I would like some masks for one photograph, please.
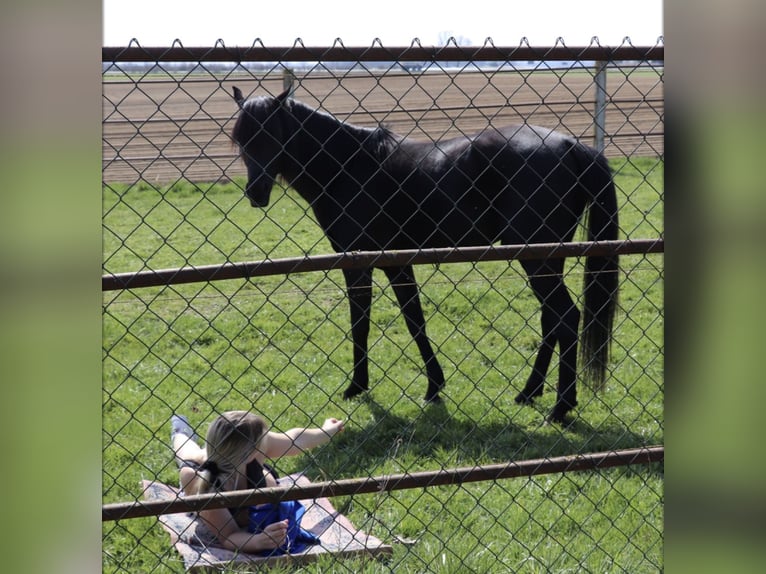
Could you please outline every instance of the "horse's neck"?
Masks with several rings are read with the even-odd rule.
[[[358,127],[342,122],[326,112],[315,110],[306,105],[299,102],[294,102],[293,107],[292,114],[300,123],[301,128],[313,137],[317,138],[321,141],[328,138],[328,135],[334,135],[346,134],[351,138],[357,139],[362,138],[371,131],[369,128]]]
[[[288,128],[287,145],[287,154],[292,160],[288,166],[289,173],[282,174],[297,185],[301,185],[302,180],[321,185],[326,178],[320,173],[307,173],[307,167],[322,170],[340,162],[346,170],[353,170],[353,162],[347,162],[345,156],[358,151],[360,143],[364,141],[371,130],[343,123],[327,113],[315,110],[299,102],[293,102],[291,113],[295,125]],[[307,195],[313,196],[321,190],[298,189],[300,193],[308,199]],[[335,161],[313,161],[325,153]]]

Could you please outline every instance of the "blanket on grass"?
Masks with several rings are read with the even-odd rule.
[[[300,501],[306,508],[301,524],[302,528],[320,539],[320,544],[309,546],[301,552],[267,557],[232,551],[216,546],[215,537],[195,513],[182,513],[159,515],[159,522],[168,533],[172,544],[181,557],[187,572],[217,571],[225,568],[239,570],[288,565],[301,565],[314,561],[320,556],[330,553],[339,557],[384,557],[392,554],[392,547],[373,536],[359,530],[343,515],[336,511],[327,498]],[[179,489],[160,482],[143,480],[142,484],[145,500],[176,499],[179,495]],[[311,482],[299,473],[279,479],[280,486],[294,484],[302,486]]]

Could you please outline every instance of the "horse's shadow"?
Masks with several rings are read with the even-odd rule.
[[[373,476],[516,461],[647,446],[645,437],[632,432],[617,420],[595,428],[583,419],[575,418],[567,425],[541,423],[538,427],[517,424],[510,412],[508,420],[474,421],[454,415],[444,403],[427,404],[412,420],[393,413],[367,394],[362,399],[372,412],[372,421],[363,428],[348,428],[320,452],[310,455],[309,465],[322,480]]]

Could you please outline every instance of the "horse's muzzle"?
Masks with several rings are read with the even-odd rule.
[[[273,180],[264,178],[258,181],[248,182],[245,192],[246,196],[250,202],[251,206],[255,208],[263,208],[268,206],[269,202],[271,189],[273,184]]]
[[[264,201],[260,199],[255,199],[251,197],[248,197],[250,203],[253,208],[263,208],[267,206],[268,206],[268,199]]]

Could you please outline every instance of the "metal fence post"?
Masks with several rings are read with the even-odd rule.
[[[595,97],[594,124],[594,146],[599,152],[603,152],[605,147],[605,131],[606,109],[606,98],[607,66],[608,62],[604,61],[596,61],[595,84],[595,88],[596,92]]]

